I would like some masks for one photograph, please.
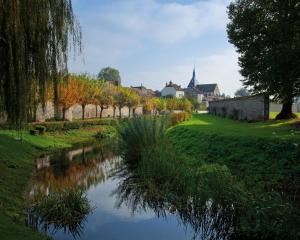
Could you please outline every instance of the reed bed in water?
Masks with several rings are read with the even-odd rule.
[[[82,229],[82,225],[85,220],[87,216],[92,210],[88,199],[83,191],[70,190],[66,190],[61,192],[55,193],[51,193],[46,197],[43,198],[40,202],[35,204],[30,208],[29,213],[29,217],[28,221],[29,225],[34,226],[37,228],[41,227],[46,230],[51,226],[53,231],[57,231],[59,229],[64,229],[65,232],[69,232],[75,237],[80,235]]]

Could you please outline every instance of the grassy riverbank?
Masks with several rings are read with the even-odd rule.
[[[58,132],[45,133],[44,135],[33,136],[28,134],[28,132],[23,132],[22,135],[23,141],[17,141],[13,138],[17,137],[15,131],[5,130],[0,131],[0,210],[0,240],[8,239],[10,240],[17,239],[38,239],[47,238],[24,226],[24,215],[22,211],[23,207],[23,193],[34,169],[34,159],[42,153],[49,152],[79,144],[95,141],[94,137],[96,133],[106,131],[110,126],[94,126],[87,128]]]
[[[281,239],[284,235],[286,239],[293,239],[299,237],[299,222],[296,217],[300,212],[297,199],[299,199],[300,153],[300,133],[295,126],[299,124],[299,120],[279,121],[274,120],[262,123],[253,123],[239,122],[204,114],[202,115],[194,115],[192,119],[173,127],[168,130],[167,134],[177,152],[186,156],[188,160],[188,165],[194,169],[201,168],[202,164],[214,166],[226,167],[239,185],[243,187],[247,197],[245,202],[250,206],[245,215],[240,218],[239,228],[243,235],[250,236],[253,238],[263,238]]]

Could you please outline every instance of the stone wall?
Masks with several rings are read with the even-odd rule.
[[[238,120],[257,121],[265,121],[269,119],[269,97],[262,95],[257,95],[253,96],[236,98],[213,101],[209,103],[209,107],[208,109],[210,114],[219,115],[217,116],[227,117]]]
[[[282,108],[282,104],[278,103],[273,103],[272,101],[270,104],[270,112],[280,112]],[[295,112],[300,112],[300,104],[294,103],[292,107],[292,111]]]
[[[54,118],[54,104],[51,102],[47,102],[49,103],[46,103],[44,110],[41,105],[38,107],[37,114],[37,121],[40,122],[44,122],[45,120]],[[82,106],[78,104],[76,104],[68,109],[65,113],[65,119],[70,121],[78,119],[82,119]],[[99,105],[97,111],[98,109],[97,116],[96,115],[96,106],[91,104],[85,106],[85,117],[86,119],[91,118],[95,118],[100,116],[100,109]],[[108,109],[104,109],[102,115],[102,117],[112,117],[113,115],[113,109],[114,108],[110,107]],[[129,111],[128,107],[123,107],[121,111],[122,118],[123,117],[128,117],[129,115]],[[135,109],[135,114],[140,115],[143,113],[142,108],[143,107],[139,107]],[[119,118],[119,109],[116,109],[116,113],[115,116]],[[60,108],[59,111],[59,116],[62,117],[62,108]],[[132,114],[132,109],[131,111],[131,116]]]
[[[7,116],[5,112],[0,112],[0,123],[5,123],[7,120]]]

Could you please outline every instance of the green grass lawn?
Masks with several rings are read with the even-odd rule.
[[[270,112],[269,115],[270,113],[269,118],[271,119],[275,119],[275,118],[278,113],[279,112]],[[298,116],[299,119],[300,117],[300,112],[296,112],[298,113],[294,113]]]
[[[24,131],[22,134],[23,141],[17,141],[13,138],[17,137],[15,131],[5,130],[0,131],[0,217],[0,240],[25,239],[38,239],[47,238],[24,226],[24,213],[23,215],[24,201],[22,195],[26,188],[26,186],[34,169],[34,159],[40,154],[49,151],[53,151],[62,148],[72,147],[72,145],[95,141],[94,135],[99,131],[101,131],[107,127],[104,126],[99,126],[82,129],[66,131],[64,132],[45,133],[45,135],[39,136],[33,136]]]
[[[196,169],[206,164],[208,164],[227,167],[234,178],[241,186],[245,186],[246,191],[250,201],[260,214],[253,213],[253,216],[241,223],[241,227],[245,234],[254,235],[269,234],[273,234],[277,237],[272,239],[282,239],[283,236],[290,236],[285,239],[296,239],[294,235],[298,234],[297,228],[300,224],[294,214],[290,214],[288,209],[292,209],[294,213],[300,214],[300,209],[298,203],[290,199],[298,199],[300,190],[300,137],[299,130],[296,130],[295,125],[299,124],[299,120],[279,121],[272,120],[265,122],[251,123],[235,121],[206,114],[199,114],[193,116],[191,120],[182,123],[168,129],[167,135],[174,147],[175,151],[186,156],[188,164],[192,169]],[[278,209],[283,206],[292,206],[283,209],[279,211]],[[281,219],[280,223],[274,219]]]
[[[299,122],[300,124],[300,119],[295,120],[291,120],[279,121],[271,120],[266,122],[262,122],[252,123],[236,121],[225,118],[218,117],[206,114],[196,114],[198,115],[193,115],[192,119],[174,127],[177,128],[188,127],[188,129],[197,132],[207,134],[216,134],[224,136],[234,136],[255,137],[272,138],[291,139],[300,140],[300,132],[295,131],[295,124]]]

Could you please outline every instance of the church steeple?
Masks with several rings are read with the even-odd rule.
[[[188,88],[195,88],[198,83],[196,77],[195,70],[195,66],[193,70],[193,75],[191,80],[190,81],[188,85]]]

